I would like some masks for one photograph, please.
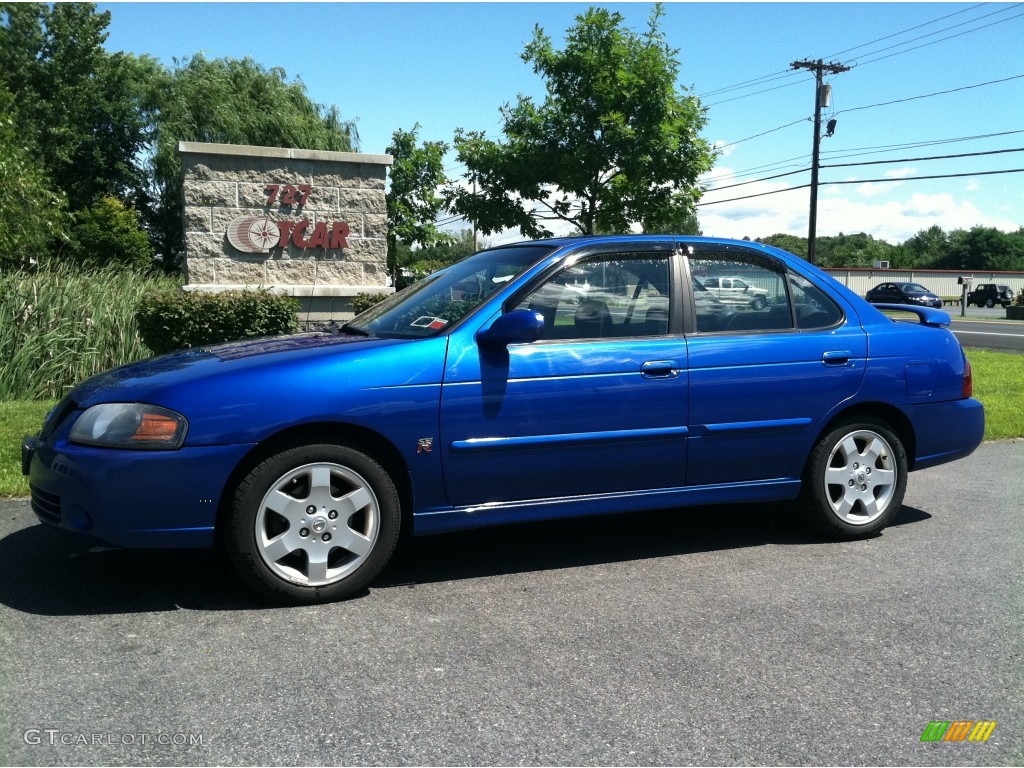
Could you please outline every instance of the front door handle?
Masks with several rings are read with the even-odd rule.
[[[852,356],[852,351],[830,351],[824,353],[822,357],[822,362],[828,366],[839,367],[847,365],[850,363]]]
[[[679,372],[679,366],[677,361],[648,361],[643,364],[641,370],[642,375],[646,378],[669,378],[676,377]]]

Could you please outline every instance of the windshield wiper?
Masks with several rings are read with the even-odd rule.
[[[360,327],[357,327],[349,323],[345,323],[339,327],[332,324],[331,331],[337,333],[343,333],[360,336],[369,337],[373,336],[373,333]]]

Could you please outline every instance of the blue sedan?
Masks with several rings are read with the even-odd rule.
[[[122,547],[206,547],[221,539],[237,569],[255,589],[279,602],[310,603],[341,599],[366,588],[385,566],[403,528],[416,535],[533,520],[716,504],[791,501],[819,531],[837,540],[869,536],[886,527],[901,506],[909,472],[965,457],[981,443],[984,409],[972,396],[971,369],[942,310],[903,304],[915,321],[894,320],[803,260],[767,245],[708,238],[659,236],[602,236],[527,242],[485,250],[429,277],[333,331],[233,342],[156,357],[103,373],[79,385],[50,413],[38,435],[25,438],[22,454],[36,516],[47,524]],[[702,287],[720,276],[739,277],[767,297],[763,307],[723,303]]]

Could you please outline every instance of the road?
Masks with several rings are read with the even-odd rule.
[[[91,551],[33,523],[26,501],[0,502],[0,763],[31,765],[387,764],[1020,765],[1024,760],[1024,597],[1021,582],[1024,543],[1024,440],[986,444],[965,461],[912,474],[904,508],[883,535],[854,543],[827,543],[809,534],[780,506],[668,511],[468,532],[406,542],[380,582],[361,598],[312,608],[268,608],[253,600],[221,560],[207,553]],[[998,723],[988,742],[921,742],[923,730],[937,720],[990,720]]]
[[[951,328],[962,346],[983,348],[1020,353],[1024,353],[1024,323],[1013,321],[981,321],[961,320],[954,316]]]

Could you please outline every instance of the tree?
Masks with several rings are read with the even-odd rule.
[[[181,225],[181,167],[177,149],[179,141],[191,141],[354,152],[359,142],[355,122],[343,120],[336,106],[325,107],[310,100],[300,79],[288,83],[286,71],[278,67],[266,69],[249,57],[241,60],[229,58],[210,60],[198,53],[186,62],[174,61],[175,68],[151,79],[148,106],[155,116],[152,173],[159,209],[155,222],[158,248],[169,263],[183,248]]]
[[[934,225],[926,230],[922,230],[899,246],[899,253],[896,262],[900,267],[925,267],[932,266],[945,262],[949,251],[949,243],[948,236],[940,226]]]
[[[45,172],[21,137],[12,118],[13,98],[0,82],[0,190],[4,190],[0,197],[0,267],[15,267],[46,259],[51,243],[62,238],[66,223],[65,200],[62,195],[53,191]]]
[[[403,267],[407,267],[412,258],[412,246],[423,248],[452,238],[437,229],[436,218],[445,204],[440,189],[446,180],[443,169],[443,158],[449,147],[444,141],[423,142],[422,146],[417,146],[419,123],[410,131],[396,130],[386,152],[395,158],[389,174],[390,186],[387,197],[388,233],[388,247],[387,262],[389,271],[396,283]],[[400,250],[399,243],[407,247]]]
[[[634,223],[656,232],[685,218],[701,195],[696,179],[713,166],[714,150],[698,135],[707,120],[698,100],[677,87],[678,51],[669,47],[659,26],[663,8],[657,4],[643,35],[624,28],[621,14],[593,8],[577,18],[575,26],[567,31],[565,48],[559,52],[539,25],[521,57],[545,80],[547,95],[540,106],[521,94],[514,107],[506,104],[501,110],[505,143],[491,141],[483,132],[458,130],[454,142],[459,161],[466,165],[467,186],[450,185],[446,192],[451,210],[476,222],[485,234],[516,226],[531,238],[549,235],[548,222],[563,222],[586,234],[628,231]]]
[[[898,248],[863,232],[851,235],[842,234],[818,238],[818,243],[816,252],[818,265],[823,267],[864,266],[871,266],[878,261],[892,261]]]
[[[75,221],[70,231],[68,250],[71,256],[81,263],[98,265],[113,262],[142,269],[153,266],[153,249],[147,233],[140,228],[138,214],[134,209],[128,208],[117,198],[108,195],[74,216]]]
[[[144,199],[145,174],[138,159],[148,139],[148,119],[141,107],[142,87],[156,66],[155,61],[119,53],[109,54],[103,47],[111,13],[98,13],[92,3],[4,3],[0,8],[0,78],[14,97],[14,115],[20,132],[36,154],[55,188],[66,195],[71,210],[85,209],[107,194],[138,201]]]
[[[778,233],[776,234],[762,238],[757,238],[755,242],[771,245],[794,254],[805,259],[808,251],[807,241],[806,237],[797,236],[786,234]]]

